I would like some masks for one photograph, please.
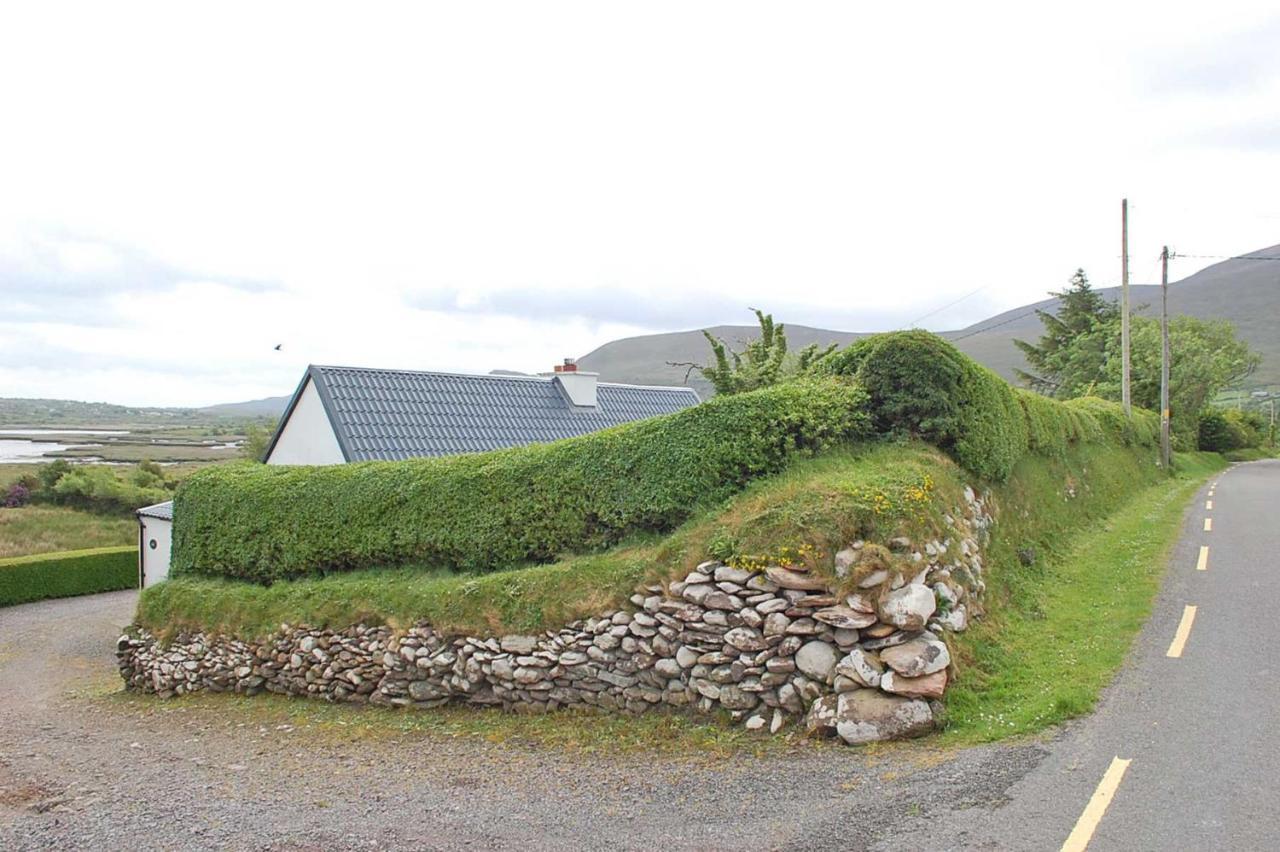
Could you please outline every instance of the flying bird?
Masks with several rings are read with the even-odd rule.
[[[284,344],[278,344],[274,346],[274,351],[281,351],[282,349],[282,345]]]

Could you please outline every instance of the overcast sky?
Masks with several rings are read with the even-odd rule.
[[[959,327],[1058,289],[1079,265],[1101,286],[1119,282],[1119,198],[1131,197],[1133,281],[1157,282],[1160,243],[1189,254],[1236,254],[1280,243],[1280,11],[1269,3],[883,4],[523,2],[509,4],[51,3],[10,4],[0,15],[0,396],[75,398],[135,404],[199,405],[290,393],[308,362],[481,372],[496,368],[536,371],[621,336],[751,321],[747,306],[766,307],[784,322],[859,330]],[[1212,261],[1175,260],[1175,278]]]

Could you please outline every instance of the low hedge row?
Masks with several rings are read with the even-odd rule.
[[[904,331],[870,336],[826,358],[817,367],[823,373],[852,377],[867,390],[872,421],[878,432],[920,438],[948,452],[965,468],[991,481],[1005,481],[1020,458],[1029,451],[1060,458],[1072,444],[1113,442],[1123,445],[1154,444],[1158,422],[1150,412],[1136,411],[1132,420],[1125,417],[1120,405],[1091,397],[1063,403],[1013,387],[993,372],[975,362],[941,337],[924,331]]]
[[[136,546],[123,546],[51,553],[0,559],[0,607],[40,600],[135,588],[138,584],[138,552]]]
[[[465,570],[494,570],[530,560],[546,561],[565,551],[609,545],[634,532],[671,530],[698,508],[724,498],[755,477],[779,471],[792,456],[871,435],[865,393],[855,382],[806,380],[739,395],[715,398],[691,409],[563,441],[480,454],[396,462],[373,462],[317,468],[252,465],[213,467],[194,474],[176,493],[172,574],[228,576],[262,582],[356,568],[420,563]]]

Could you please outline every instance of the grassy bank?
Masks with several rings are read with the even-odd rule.
[[[136,544],[138,533],[137,522],[133,518],[98,514],[69,507],[30,505],[25,507],[8,509],[0,508],[0,559],[11,557],[63,551]]]
[[[960,675],[947,694],[948,726],[944,739],[960,743],[979,742],[1034,732],[1093,710],[1102,689],[1112,680],[1136,635],[1148,618],[1190,496],[1227,462],[1215,454],[1198,453],[1179,456],[1177,477],[1149,484],[1081,534],[1048,531],[1035,565],[1014,567],[1017,555],[1008,553],[1009,538],[1002,534],[995,564],[999,569],[988,591],[1003,599],[997,604],[988,601],[989,617],[956,640]]]

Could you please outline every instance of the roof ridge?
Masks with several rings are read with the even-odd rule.
[[[548,382],[554,379],[555,375],[539,375],[495,373],[471,373],[452,371],[428,370],[416,370],[400,368],[381,368],[337,365],[311,364],[311,368],[319,370],[338,370],[377,373],[438,376],[504,380],[522,380]],[[695,388],[688,386],[654,385],[599,381],[597,385],[613,387],[696,392]]]

